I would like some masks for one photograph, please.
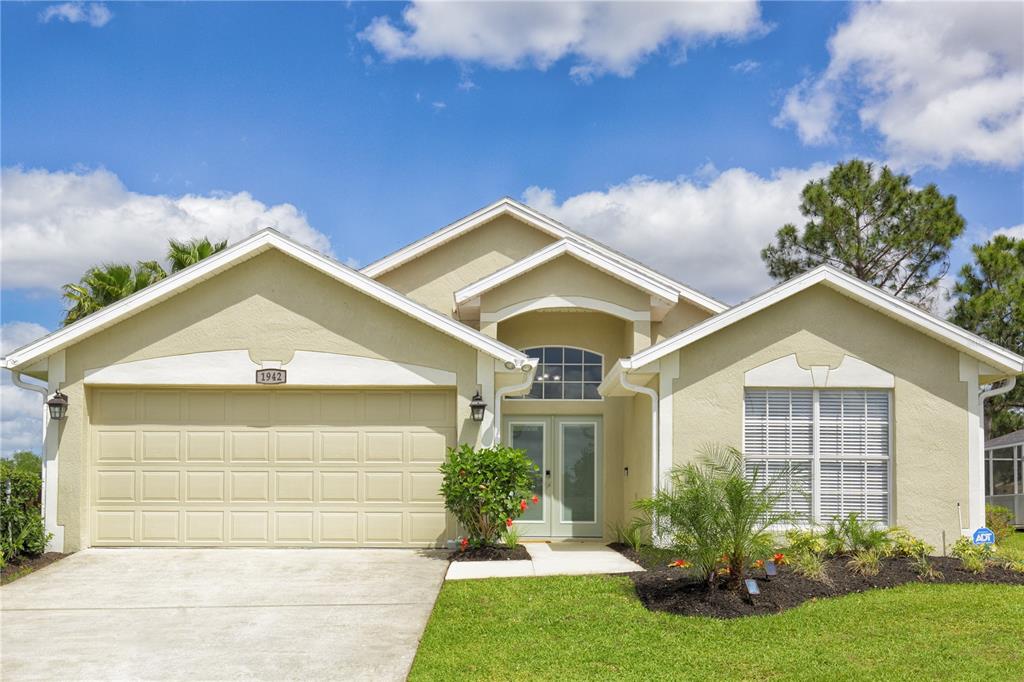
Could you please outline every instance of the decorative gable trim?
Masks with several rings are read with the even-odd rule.
[[[771,388],[878,388],[891,389],[896,385],[894,375],[857,358],[845,354],[839,365],[834,369],[824,365],[805,368],[799,365],[796,354],[792,354],[777,359],[745,372],[744,377],[744,385],[748,387]]]

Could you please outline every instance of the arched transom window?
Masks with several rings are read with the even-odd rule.
[[[529,393],[521,397],[525,399],[587,400],[601,400],[598,387],[603,377],[603,358],[601,354],[575,347],[563,346],[545,346],[523,349],[526,355],[536,360],[537,368],[534,382]]]

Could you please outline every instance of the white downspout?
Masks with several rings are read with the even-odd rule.
[[[41,468],[41,489],[40,512],[42,517],[46,519],[46,440],[48,425],[46,402],[49,396],[48,388],[45,386],[25,381],[22,377],[21,372],[11,370],[12,380],[15,385],[21,388],[37,392],[41,394],[43,399],[42,442],[42,455],[41,460],[43,464]]]
[[[522,369],[526,374],[527,378],[524,382],[500,388],[495,392],[495,404],[493,410],[495,424],[493,430],[492,445],[498,445],[501,441],[502,424],[501,423],[501,408],[504,396],[508,394],[530,388],[534,380],[533,368],[529,365],[523,365]]]
[[[628,390],[646,395],[651,399],[651,421],[652,427],[651,436],[652,496],[658,493],[660,485],[659,452],[659,396],[655,389],[630,382],[623,368],[619,377],[621,385]]]
[[[985,437],[984,426],[984,403],[986,399],[1007,393],[1016,386],[1016,377],[1012,376],[992,384],[988,390],[978,390],[978,397],[977,408],[979,423],[977,429],[980,453],[974,465],[977,467],[975,477],[975,486],[982,489],[980,495],[969,495],[969,528],[963,528],[961,520],[961,531],[967,534],[986,523],[985,505],[984,474],[985,461],[984,454]]]
[[[999,382],[992,388],[981,392],[978,399],[981,403],[982,413],[984,408],[983,404],[986,399],[1007,393],[1015,388],[1016,384],[1016,376],[1012,376]]]

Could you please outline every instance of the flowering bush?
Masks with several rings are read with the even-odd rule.
[[[468,545],[473,548],[496,544],[501,533],[513,523],[527,507],[527,499],[532,493],[534,474],[538,469],[521,450],[504,446],[476,449],[464,444],[457,449],[449,450],[447,461],[439,468],[443,476],[441,491],[446,507],[466,530]]]

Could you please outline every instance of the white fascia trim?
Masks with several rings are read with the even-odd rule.
[[[601,312],[630,321],[650,321],[651,317],[650,312],[635,311],[611,302],[587,297],[569,296],[549,296],[540,298],[519,302],[492,313],[481,313],[480,318],[481,324],[500,322],[511,317],[531,311],[556,308],[576,308]]]
[[[368,277],[375,278],[501,215],[510,215],[560,240],[566,239],[588,247],[623,267],[647,278],[676,293],[673,300],[681,298],[709,312],[716,314],[728,309],[727,305],[649,268],[593,240],[573,231],[560,223],[513,199],[505,197],[363,268],[361,272]]]
[[[271,248],[276,248],[315,269],[383,303],[504,362],[511,362],[516,369],[528,362],[528,358],[518,351],[459,322],[427,308],[358,272],[295,242],[271,228],[267,228],[240,242],[95,313],[71,325],[46,336],[13,352],[3,359],[3,366],[13,369],[51,354],[172,296],[240,262],[253,257]]]
[[[1014,353],[920,309],[913,305],[832,267],[823,265],[785,282],[753,298],[625,359],[624,366],[627,370],[640,368],[808,288],[817,284],[822,283],[837,291],[989,364],[1010,375],[1024,373],[1024,358]]]
[[[643,291],[671,302],[678,300],[679,295],[677,290],[666,287],[610,259],[586,245],[562,239],[529,256],[507,266],[486,277],[455,292],[456,303],[460,304],[477,297],[511,280],[564,255],[570,255],[578,260]]]

